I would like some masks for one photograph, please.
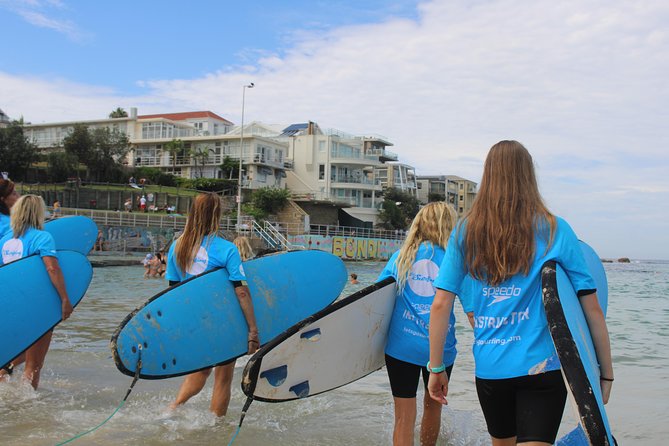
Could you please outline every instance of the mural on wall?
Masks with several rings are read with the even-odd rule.
[[[138,250],[145,251],[148,247],[156,251],[165,250],[174,237],[175,229],[163,228],[120,227],[116,226],[108,226],[106,227],[99,227],[103,234],[105,249],[113,251],[127,251]]]
[[[346,260],[387,260],[395,251],[399,250],[403,242],[402,240],[394,240],[374,238],[353,237],[339,236],[302,235],[298,236],[288,237],[291,244],[303,246],[308,249],[316,249],[326,251]]]

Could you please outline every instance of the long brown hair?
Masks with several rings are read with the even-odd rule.
[[[498,285],[510,277],[521,272],[528,275],[535,253],[535,232],[546,239],[548,247],[552,243],[557,221],[544,204],[538,189],[532,157],[524,146],[516,141],[501,141],[491,147],[486,159],[479,191],[471,209],[466,218],[466,232],[464,242],[465,260],[469,273],[478,280],[483,280],[494,286]]]
[[[432,202],[423,207],[417,214],[410,227],[406,238],[396,259],[397,273],[398,294],[402,292],[406,284],[409,273],[414,262],[418,250],[421,244],[426,241],[430,242],[434,245],[439,246],[445,249],[447,245],[450,233],[455,225],[457,219],[457,215],[455,211],[451,206],[444,202]]]
[[[221,211],[221,200],[218,195],[211,193],[201,193],[194,200],[189,213],[183,233],[176,241],[175,252],[177,266],[184,272],[189,269],[205,236],[215,234],[218,232],[220,225]]]
[[[4,178],[0,178],[0,198],[4,199],[11,195],[15,188],[15,184],[10,180],[5,180]],[[0,200],[0,213],[6,215],[10,215],[10,210],[4,201],[5,200]]]

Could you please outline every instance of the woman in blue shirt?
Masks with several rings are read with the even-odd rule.
[[[256,324],[251,297],[247,286],[241,282],[246,279],[242,268],[240,255],[235,245],[218,235],[221,215],[221,200],[218,195],[211,193],[199,194],[194,200],[183,234],[169,247],[166,276],[171,286],[217,267],[223,268],[227,270],[248,326],[248,354],[255,352],[259,346],[258,330]],[[228,407],[231,393],[231,384],[236,360],[226,363],[213,368],[215,378],[210,410],[218,416],[225,416]],[[187,401],[202,390],[212,369],[210,368],[187,375],[175,400],[170,406],[173,409]]]
[[[16,201],[20,196],[15,188],[15,184],[11,181],[0,178],[0,239],[10,231],[10,210]]]
[[[601,369],[601,385],[604,402],[608,401],[613,375],[609,338],[603,313],[598,301],[594,282],[589,273],[575,234],[566,222],[550,213],[543,202],[538,189],[531,154],[517,141],[501,141],[492,147],[486,159],[479,193],[463,224],[453,231],[435,286],[437,291],[432,309],[432,322],[430,328],[430,359],[432,364],[441,364],[448,317],[456,294],[466,295],[469,309],[474,312],[474,352],[477,391],[493,446],[505,446],[519,443],[552,444],[555,440],[566,401],[566,392],[542,303],[541,268],[547,260],[555,260],[564,268],[578,294],[592,335]],[[429,392],[434,399],[445,404],[449,379],[442,373],[431,373],[428,386]]]
[[[0,252],[3,265],[34,254],[40,254],[51,281],[57,291],[61,301],[62,320],[68,319],[73,310],[66,290],[64,278],[57,259],[54,238],[47,232],[43,231],[44,218],[46,211],[46,207],[42,198],[35,195],[26,195],[19,198],[13,206],[11,220],[11,231],[0,239]],[[25,360],[24,378],[36,390],[39,383],[41,370],[50,345],[53,330],[50,330],[20,356],[13,361],[12,367]]]
[[[421,373],[426,386],[429,374],[427,366],[429,357],[428,329],[430,322],[430,309],[435,293],[434,284],[450,233],[456,222],[457,216],[454,209],[444,202],[433,202],[423,207],[414,219],[401,249],[392,256],[379,277],[379,281],[389,277],[396,278],[398,293],[389,329],[385,350],[386,366],[394,401],[395,419],[393,441],[394,446],[414,444],[414,428],[416,417],[416,394]],[[423,402],[423,417],[421,422],[420,445],[427,446],[436,444],[440,428],[441,405],[431,400],[426,391]],[[451,310],[447,340],[442,351],[444,369],[449,378],[456,356],[455,318]]]

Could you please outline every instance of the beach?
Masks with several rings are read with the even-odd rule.
[[[0,385],[0,426],[4,445],[53,445],[67,440],[101,423],[117,408],[131,382],[130,378],[118,372],[111,358],[109,340],[114,330],[128,313],[168,285],[161,279],[142,279],[143,268],[138,265],[95,268],[93,280],[87,294],[70,319],[56,328],[38,392],[20,385],[16,379]],[[669,336],[666,331],[669,321],[669,261],[633,261],[629,264],[605,263],[610,289],[608,319],[614,362],[615,382],[608,410],[610,422],[619,444],[646,445],[662,444],[669,435],[669,425],[663,420],[669,406],[669,383],[667,379]],[[334,445],[345,444],[368,445],[391,444],[393,419],[392,399],[384,369],[347,386],[309,399],[277,404],[253,402],[234,445]],[[71,444],[102,445],[228,444],[235,431],[245,397],[238,386],[241,372],[248,357],[238,359],[229,413],[225,418],[217,419],[208,412],[211,383],[189,403],[173,412],[166,411],[181,382],[181,378],[153,381],[140,380],[126,403],[107,424]],[[449,404],[443,414],[439,445],[482,445],[490,444],[475,392],[471,350],[472,334],[460,307],[456,305],[458,354],[450,387]],[[344,296],[373,283],[383,266],[383,262],[346,262],[348,271],[358,274],[359,285],[347,285]],[[566,433],[576,425],[568,404],[560,433]]]

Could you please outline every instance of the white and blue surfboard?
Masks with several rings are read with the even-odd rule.
[[[0,266],[0,283],[2,283],[2,292],[0,296],[0,307],[3,311],[0,315],[0,364],[3,368],[13,359],[27,349],[62,320],[61,303],[60,298],[49,277],[41,256],[34,255]],[[76,307],[84,295],[92,279],[92,268],[86,257],[81,253],[70,251],[59,251],[56,255],[65,280],[66,289],[72,306]]]
[[[85,255],[91,251],[97,238],[98,228],[92,219],[84,216],[67,216],[54,219],[45,223],[44,230],[50,233],[53,237],[56,243],[56,249],[59,250],[75,251]]]
[[[112,354],[117,367],[124,374],[135,376],[141,351],[141,364],[140,379],[160,379],[183,375],[214,366],[242,356],[247,352],[247,325],[226,269],[217,269],[189,279],[158,294],[126,317],[114,334],[111,341]],[[340,258],[323,251],[309,250],[275,254],[244,262],[243,266],[252,299],[261,345],[267,342],[297,322],[329,305],[339,296],[347,281],[346,268]]]
[[[615,445],[602,397],[600,385],[600,370],[590,332],[578,297],[567,275],[561,267],[554,262],[547,262],[542,269],[543,301],[550,331],[561,365],[563,375],[571,403],[579,423],[576,429],[560,439],[556,444],[564,446],[601,445]],[[581,241],[581,247],[588,267],[597,287],[597,294],[601,307],[606,315],[608,299],[608,286],[604,268],[599,257],[591,247]]]
[[[353,382],[383,367],[385,363],[384,349],[396,299],[396,284],[394,278],[388,278],[336,302],[293,326],[264,346],[250,358],[243,372],[242,390],[250,399],[268,402],[281,402],[317,395]]]

